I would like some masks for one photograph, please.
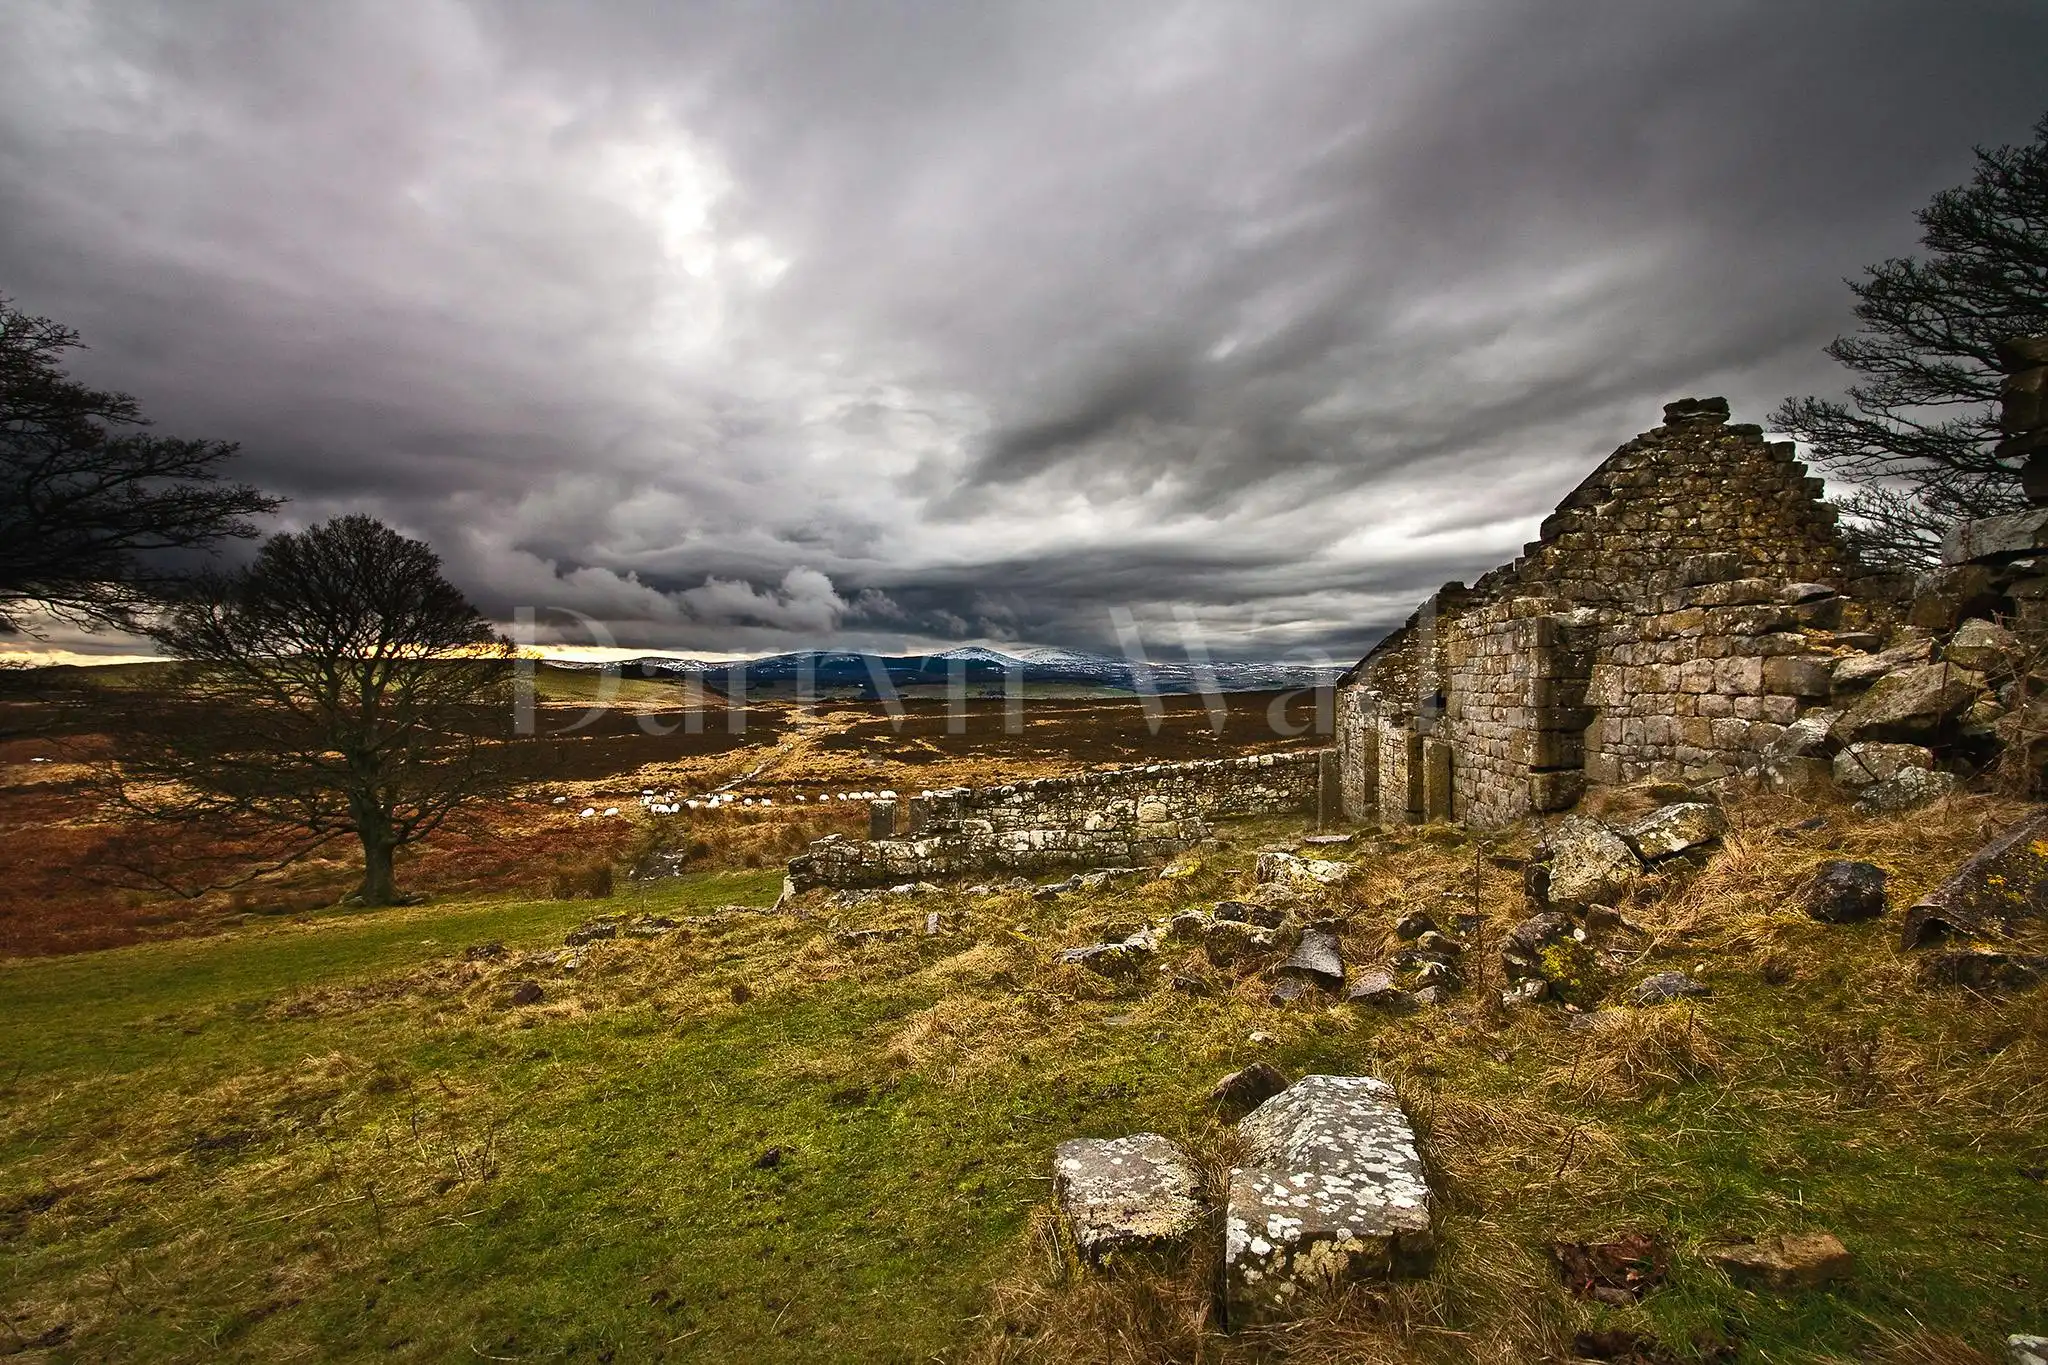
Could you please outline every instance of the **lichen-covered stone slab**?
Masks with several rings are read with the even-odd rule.
[[[1632,824],[1621,832],[1624,839],[1644,861],[1653,861],[1675,856],[1720,838],[1728,829],[1726,817],[1718,806],[1700,802],[1683,802],[1662,807]]]
[[[1054,1157],[1055,1197],[1079,1255],[1088,1263],[1102,1268],[1133,1255],[1168,1255],[1185,1247],[1203,1218],[1197,1173],[1178,1144],[1158,1134],[1142,1133],[1114,1139],[1073,1139],[1060,1144]]]
[[[2002,938],[2011,936],[2023,925],[2048,919],[2048,810],[2043,810],[2013,826],[1974,855],[1950,879],[1906,912],[1901,938],[1903,948],[1919,947],[1948,932],[1971,938]]]
[[[1293,1311],[1314,1291],[1357,1278],[1380,1277],[1423,1265],[1432,1247],[1429,1192],[1411,1128],[1389,1085],[1374,1077],[1316,1075],[1306,1077],[1247,1116],[1237,1127],[1250,1147],[1251,1163],[1232,1170],[1226,1215],[1223,1284],[1226,1321],[1233,1327]]]
[[[1915,768],[1903,768],[1889,778],[1865,787],[1855,803],[1856,809],[1866,814],[1895,813],[1916,809],[1948,795],[1956,789],[1959,781],[1953,773]]]

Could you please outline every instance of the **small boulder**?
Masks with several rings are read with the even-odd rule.
[[[1894,813],[1917,809],[1952,793],[1958,785],[1958,778],[1952,773],[1906,767],[1885,780],[1864,788],[1855,803],[1857,809],[1865,814]]]
[[[2027,652],[2019,638],[2010,631],[1990,621],[1970,618],[1961,624],[1942,651],[1944,658],[1959,667],[1994,675],[2010,673]]]
[[[1838,753],[1833,760],[1832,775],[1837,784],[1847,788],[1858,789],[1886,781],[1907,768],[1933,769],[1934,757],[1928,749],[1919,745],[1866,741],[1850,745]]]
[[[1203,938],[1204,950],[1211,963],[1219,967],[1226,967],[1273,952],[1279,945],[1275,931],[1236,921],[1215,920],[1208,925]]]
[[[1719,839],[1728,829],[1727,819],[1718,806],[1700,802],[1685,802],[1662,807],[1623,829],[1620,834],[1632,850],[1647,863],[1669,858]]]
[[[1827,1232],[1788,1235],[1759,1242],[1711,1248],[1706,1257],[1742,1286],[1779,1291],[1811,1290],[1847,1278],[1853,1267],[1853,1258],[1839,1239]]]
[[[1649,1007],[1665,1004],[1683,998],[1710,994],[1709,988],[1681,971],[1665,971],[1654,974],[1631,989],[1628,996],[1630,1003],[1640,1007]]]
[[[1197,1172],[1177,1144],[1158,1134],[1142,1133],[1115,1139],[1074,1139],[1059,1144],[1054,1161],[1054,1195],[1081,1259],[1096,1267],[1108,1267],[1125,1258],[1183,1251],[1203,1218]]]
[[[540,1003],[544,997],[544,989],[536,982],[528,980],[513,983],[507,998],[510,1006],[521,1007]]]
[[[1830,708],[1817,708],[1807,712],[1789,724],[1763,751],[1764,758],[1824,757],[1833,745],[1833,726],[1841,712]]]
[[[1313,984],[1334,989],[1343,987],[1345,972],[1341,957],[1339,940],[1335,934],[1323,931],[1310,931],[1303,934],[1293,953],[1279,967],[1279,973],[1304,979]]]
[[[1887,908],[1886,891],[1887,873],[1868,861],[1830,860],[1818,866],[1796,894],[1799,907],[1809,917],[1821,922],[1838,924],[1864,921],[1882,916]]]
[[[1209,1102],[1220,1109],[1246,1112],[1285,1090],[1289,1083],[1284,1074],[1268,1063],[1257,1062],[1220,1079],[1209,1093]]]
[[[1358,1278],[1381,1277],[1420,1267],[1432,1250],[1430,1195],[1412,1130],[1389,1085],[1373,1076],[1309,1076],[1257,1108],[1237,1126],[1249,1150],[1249,1163],[1230,1172],[1222,1270],[1224,1319],[1232,1329],[1306,1307],[1311,1294]]]
[[[1100,943],[1061,951],[1055,956],[1054,963],[1080,966],[1103,977],[1122,978],[1135,975],[1151,957],[1157,945],[1149,931],[1141,929],[1121,941]]]
[[[1394,974],[1382,968],[1374,968],[1359,973],[1353,978],[1346,997],[1348,1002],[1383,1007],[1398,1005],[1406,999],[1406,993],[1399,985]]]
[[[581,946],[592,942],[616,939],[619,935],[619,922],[611,919],[595,919],[584,923],[566,934],[563,941],[565,946]]]
[[[505,957],[507,951],[502,943],[497,941],[488,941],[468,946],[463,951],[464,960],[473,962],[498,960]]]
[[[1438,926],[1431,916],[1421,911],[1411,911],[1401,916],[1395,923],[1394,930],[1397,937],[1404,940],[1416,939],[1425,933],[1437,930]]]
[[[1503,1006],[1511,1008],[1533,1005],[1539,1003],[1548,997],[1548,984],[1542,977],[1531,977],[1515,984],[1500,994]]]
[[[1535,978],[1545,980],[1548,994],[1567,1003],[1585,1006],[1598,996],[1603,984],[1603,972],[1568,917],[1553,910],[1524,921],[1509,933],[1501,949],[1503,972],[1511,983]]]
[[[1563,820],[1545,843],[1546,897],[1551,905],[1611,904],[1627,892],[1641,873],[1641,864],[1635,852],[1619,834],[1595,821],[1574,815]]]

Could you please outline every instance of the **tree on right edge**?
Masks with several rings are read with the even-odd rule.
[[[1999,342],[2048,332],[2048,115],[2042,116],[2028,145],[1975,149],[1976,168],[1969,183],[1939,193],[1918,215],[1926,258],[1895,258],[1867,268],[1863,280],[1849,280],[1862,330],[1831,342],[1826,351],[1858,375],[1844,402],[1811,397],[1787,400],[1772,416],[1773,425],[1809,447],[1817,464],[1859,486],[1841,501],[1848,542],[1872,565],[1920,568],[1937,562],[1942,537],[1956,522],[2024,510],[2018,460],[1998,458]]]

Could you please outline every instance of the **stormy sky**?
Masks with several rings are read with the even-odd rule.
[[[487,612],[552,611],[566,641],[593,643],[577,612],[623,646],[723,652],[850,643],[896,649],[971,639],[1100,648],[1128,620],[1166,654],[1192,620],[1218,656],[1353,655],[1435,586],[1510,558],[1561,494],[1675,396],[1723,393],[1752,422],[1790,393],[1839,391],[1844,377],[1818,348],[1853,323],[1843,276],[1915,246],[1914,209],[1969,174],[1972,143],[2024,142],[2047,103],[2048,8],[2032,0],[1644,3],[1640,0],[830,3],[186,3],[17,1],[0,7],[0,293],[84,331],[80,375],[137,394],[165,432],[240,441],[243,476],[290,498],[281,526],[364,509],[435,545],[453,577]]]

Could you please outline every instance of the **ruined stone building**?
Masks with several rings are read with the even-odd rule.
[[[1521,556],[1470,585],[1447,584],[1339,681],[1337,729],[1344,812],[1351,819],[1387,824],[1444,818],[1490,827],[1573,804],[1588,786],[1661,778],[1701,783],[1751,769],[1805,707],[1828,698],[1832,660],[1818,632],[1839,625],[1854,563],[1836,531],[1833,512],[1788,443],[1767,443],[1759,426],[1729,423],[1725,399],[1670,403],[1662,425],[1622,445],[1563,501]]]

